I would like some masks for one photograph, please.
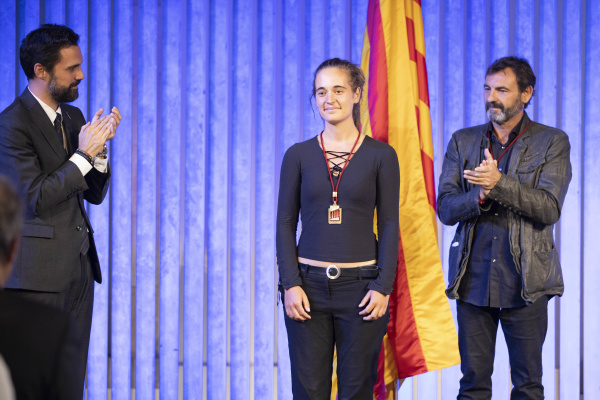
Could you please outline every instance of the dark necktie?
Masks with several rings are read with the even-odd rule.
[[[61,144],[64,149],[66,147],[65,146],[62,128],[62,117],[60,113],[57,113],[57,115],[54,122],[54,125],[57,137],[58,137]]]
[[[60,142],[64,144],[63,141],[63,137],[61,125],[62,121],[62,118],[60,113],[57,113],[54,123],[54,125],[56,133],[60,140]]]

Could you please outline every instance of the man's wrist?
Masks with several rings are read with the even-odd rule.
[[[68,159],[75,164],[78,168],[83,176],[84,176],[91,171],[94,167],[92,167],[88,161],[80,154],[76,152]]]
[[[94,166],[94,163],[93,159],[90,154],[89,154],[83,150],[79,149],[77,149],[76,152],[78,154],[84,158],[87,162],[89,162],[92,167]]]
[[[481,186],[479,189],[478,196],[478,200],[479,204],[485,204],[487,200],[487,197],[483,188]]]
[[[104,144],[103,147],[102,151],[97,154],[95,158],[98,159],[107,159],[108,157],[108,153],[107,155],[108,149],[106,144]]]

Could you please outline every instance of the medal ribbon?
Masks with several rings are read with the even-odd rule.
[[[326,167],[328,172],[333,193],[332,196],[334,204],[337,204],[337,193],[343,173],[345,169],[348,164],[349,160],[352,155],[357,144],[360,138],[360,132],[359,132],[356,140],[346,161],[345,162],[343,167],[339,175],[337,183],[334,188],[332,175],[329,166],[329,160],[327,159],[326,150],[324,145],[323,136],[323,130],[320,135],[320,139],[324,157],[326,162]]]
[[[501,154],[496,161],[499,161],[510,148],[517,140],[528,128],[531,122],[531,119],[526,126],[515,138],[506,148]],[[491,139],[489,129],[488,131],[488,141],[490,142],[489,146],[489,150],[492,157],[493,159],[494,157],[491,144]],[[491,126],[491,121],[490,124]]]

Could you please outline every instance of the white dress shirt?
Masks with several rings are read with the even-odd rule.
[[[76,153],[74,153],[69,160],[75,164],[84,176],[89,172],[92,168],[91,164],[82,156]],[[30,92],[39,103],[48,116],[50,120],[53,125],[56,118],[57,114],[61,114],[61,117],[64,122],[64,117],[62,114],[60,104],[57,109],[58,110],[54,110],[40,99],[30,90]],[[104,159],[96,158],[94,162],[94,166],[99,172],[106,173],[108,165],[108,159]]]

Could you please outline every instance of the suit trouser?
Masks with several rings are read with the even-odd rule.
[[[359,313],[362,309],[357,306],[369,290],[367,286],[374,278],[347,277],[341,276],[334,281],[323,276],[311,275],[309,270],[308,274],[302,273],[302,287],[309,299],[311,320],[301,322],[291,319],[285,315],[285,320],[288,336],[291,365],[293,396],[295,400],[329,400],[331,395],[334,345],[337,350],[338,400],[372,400],[374,387],[377,377],[377,363],[382,341],[389,318],[389,311],[382,317],[374,321],[364,321]]]
[[[48,305],[66,312],[71,315],[74,332],[74,336],[78,342],[80,350],[76,360],[78,375],[74,377],[73,381],[74,389],[70,392],[81,393],[76,399],[81,399],[85,382],[89,342],[93,309],[94,291],[94,280],[88,253],[85,255],[80,255],[81,274],[71,279],[65,291],[59,292],[46,292],[18,289],[7,289],[25,299]]]
[[[470,399],[491,399],[492,391],[492,375],[497,331],[499,321],[507,343],[513,387],[510,400],[528,400],[543,399],[542,372],[542,349],[547,330],[547,312],[548,296],[543,296],[530,306],[511,308],[497,308],[476,306],[459,300],[457,302],[457,317],[459,332],[459,348],[461,359],[461,369],[463,376],[460,381],[460,389],[457,399],[463,400]]]

